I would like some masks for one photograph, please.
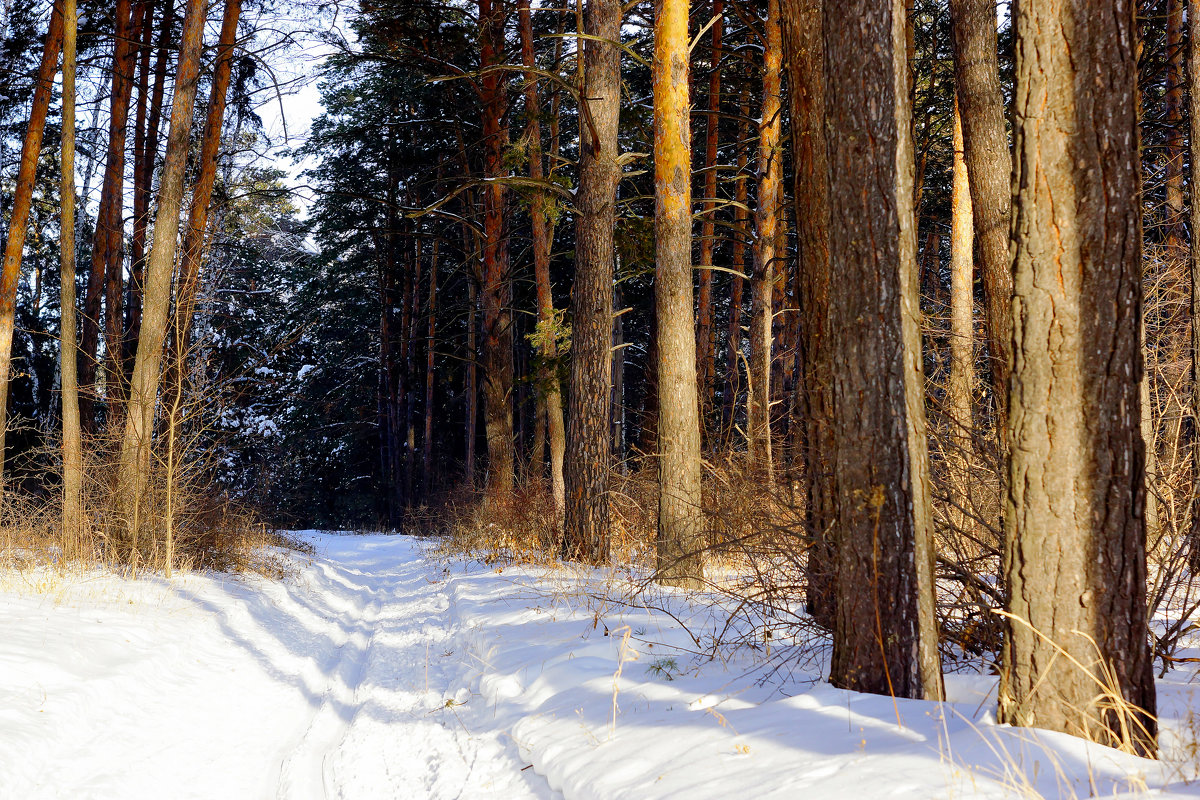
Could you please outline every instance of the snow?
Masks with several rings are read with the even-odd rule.
[[[853,694],[819,681],[820,663],[798,665],[786,683],[757,652],[742,648],[710,660],[696,651],[723,619],[710,603],[662,589],[637,600],[665,612],[618,602],[630,586],[624,577],[592,571],[488,566],[441,558],[412,537],[312,534],[317,556],[293,556],[296,574],[284,580],[208,575],[131,580],[100,572],[66,576],[35,570],[0,574],[0,798],[593,798],[813,798],[1087,796],[1200,797],[1200,786],[1182,781],[1193,773],[1197,731],[1187,720],[1198,699],[1191,672],[1177,671],[1160,682],[1167,756],[1161,763],[1135,758],[1063,735],[997,726],[993,721],[994,677],[948,675],[949,702],[942,704]]]

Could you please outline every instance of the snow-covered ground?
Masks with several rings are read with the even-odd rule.
[[[1159,683],[1166,760],[1141,760],[1061,735],[996,726],[992,720],[994,678],[949,676],[950,703],[941,704],[850,694],[796,672],[782,685],[747,651],[714,661],[698,656],[695,641],[719,621],[709,607],[664,590],[652,599],[662,612],[607,602],[601,574],[446,563],[410,537],[314,535],[318,555],[298,558],[298,575],[285,581],[219,576],[125,580],[106,574],[0,573],[0,797],[141,798],[657,798],[753,798],[1200,797],[1195,761],[1200,733],[1200,681],[1180,670]]]

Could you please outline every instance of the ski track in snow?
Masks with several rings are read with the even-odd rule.
[[[96,576],[51,592],[0,591],[0,751],[0,798],[212,797],[311,800],[370,798],[554,798],[543,779],[525,767],[512,740],[472,712],[468,683],[473,674],[457,649],[455,612],[441,577],[410,539],[399,537],[322,537],[321,551],[294,581],[192,576],[172,584],[154,577],[135,582]]]

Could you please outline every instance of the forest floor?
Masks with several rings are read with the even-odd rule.
[[[0,797],[7,798],[527,798],[785,798],[1200,797],[1196,776],[1200,683],[1193,670],[1172,672],[1159,684],[1165,758],[1156,763],[1061,735],[997,726],[993,714],[995,677],[950,675],[948,703],[898,700],[839,691],[820,681],[821,659],[787,661],[748,647],[723,651],[719,659],[698,652],[725,620],[712,603],[663,589],[630,596],[628,579],[611,573],[483,565],[439,556],[428,544],[406,537],[312,534],[316,555],[289,555],[295,570],[286,580],[208,575],[130,580],[99,572],[65,576],[48,571],[0,572]]]

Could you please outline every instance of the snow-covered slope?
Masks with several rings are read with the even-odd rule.
[[[412,538],[315,535],[318,552],[287,582],[196,575],[176,580],[0,574],[0,798],[550,798],[814,798],[1074,796],[1102,796],[1149,787],[1153,796],[1200,797],[1200,788],[1180,781],[1189,764],[1140,760],[1064,736],[994,726],[987,697],[993,678],[950,678],[951,703],[939,704],[856,695],[800,679],[784,685],[756,680],[763,672],[746,653],[721,662],[702,659],[676,617],[698,634],[714,622],[710,611],[668,591],[655,598],[675,616],[598,600],[600,574],[440,563]],[[1185,674],[1161,685],[1173,756],[1196,744],[1185,718],[1198,699]]]

